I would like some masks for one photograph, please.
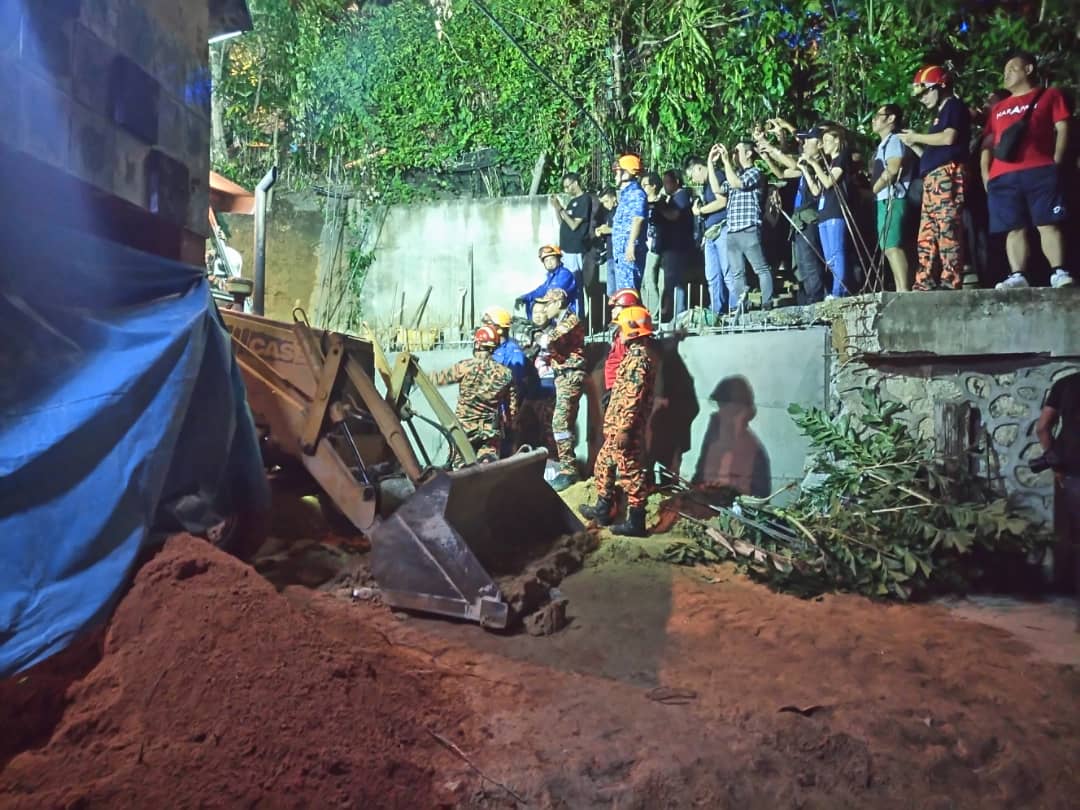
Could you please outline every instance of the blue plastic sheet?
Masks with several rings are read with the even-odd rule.
[[[46,230],[8,220],[0,238],[0,677],[19,671],[66,647],[79,633],[106,619],[124,588],[142,551],[166,532],[182,529],[199,532],[236,511],[256,512],[266,507],[268,496],[256,438],[239,373],[202,269],[165,260],[75,231]]]

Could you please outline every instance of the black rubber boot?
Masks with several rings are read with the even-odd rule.
[[[611,530],[613,534],[632,537],[643,537],[647,536],[645,524],[645,507],[632,507],[628,509],[626,521],[612,526]]]
[[[610,499],[602,496],[597,498],[596,503],[591,506],[582,504],[579,508],[579,513],[587,519],[595,521],[598,526],[609,526],[612,521],[612,504]]]

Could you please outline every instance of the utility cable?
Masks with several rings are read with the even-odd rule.
[[[560,84],[526,51],[524,47],[505,27],[494,15],[482,0],[473,0],[474,4],[502,36],[508,40],[532,69],[560,93],[573,103],[576,108],[591,122],[600,134],[613,157],[617,149],[601,125],[579,100]]]

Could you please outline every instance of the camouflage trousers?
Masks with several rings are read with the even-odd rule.
[[[556,445],[560,474],[574,475],[576,471],[576,463],[574,433],[580,400],[583,393],[585,374],[581,369],[556,372],[555,380],[556,396],[554,409],[551,422],[553,435]]]
[[[965,185],[964,170],[962,164],[952,163],[940,167],[927,174],[923,182],[922,210],[917,244],[918,266],[915,276],[915,289],[931,289],[938,284],[947,288],[958,289],[962,286],[963,268],[963,233],[962,214],[965,198]],[[940,272],[936,273],[936,264],[940,264]]]
[[[626,494],[628,507],[645,507],[648,492],[645,465],[645,452],[642,431],[631,431],[630,436],[630,446],[624,450],[617,447],[617,435],[606,435],[603,444],[596,457],[594,465],[594,477],[598,495],[612,501],[616,485]]]
[[[485,463],[499,460],[499,449],[500,439],[497,437],[487,439],[473,439],[471,443],[476,453],[477,463]]]
[[[552,431],[552,419],[555,403],[555,398],[544,398],[540,399],[525,399],[518,410],[517,418],[514,423],[512,441],[515,449],[523,444],[527,444],[535,448],[546,447],[553,458],[556,453],[556,446]]]

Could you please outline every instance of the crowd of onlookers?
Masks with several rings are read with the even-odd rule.
[[[1069,146],[1070,109],[1063,92],[1042,85],[1033,55],[1016,51],[1004,61],[1001,89],[973,108],[953,92],[953,76],[942,66],[925,66],[913,76],[913,97],[930,115],[931,124],[918,130],[908,127],[904,107],[890,101],[874,108],[868,127],[876,143],[873,153],[860,149],[858,133],[826,120],[800,131],[781,117],[768,120],[730,148],[721,143],[662,174],[648,171],[638,156],[623,153],[613,165],[615,184],[594,195],[586,191],[579,175],[568,172],[563,179],[564,195],[550,197],[559,220],[560,280],[547,282],[569,286],[578,311],[585,313],[588,296],[629,288],[640,290],[644,304],[662,324],[672,322],[691,305],[707,306],[715,315],[788,302],[804,304],[871,291],[924,291],[975,286],[1008,289],[1044,282],[1057,289],[1074,284],[1066,264],[1064,228],[1071,212],[1065,197],[1073,191],[1065,176],[1077,170]]]

